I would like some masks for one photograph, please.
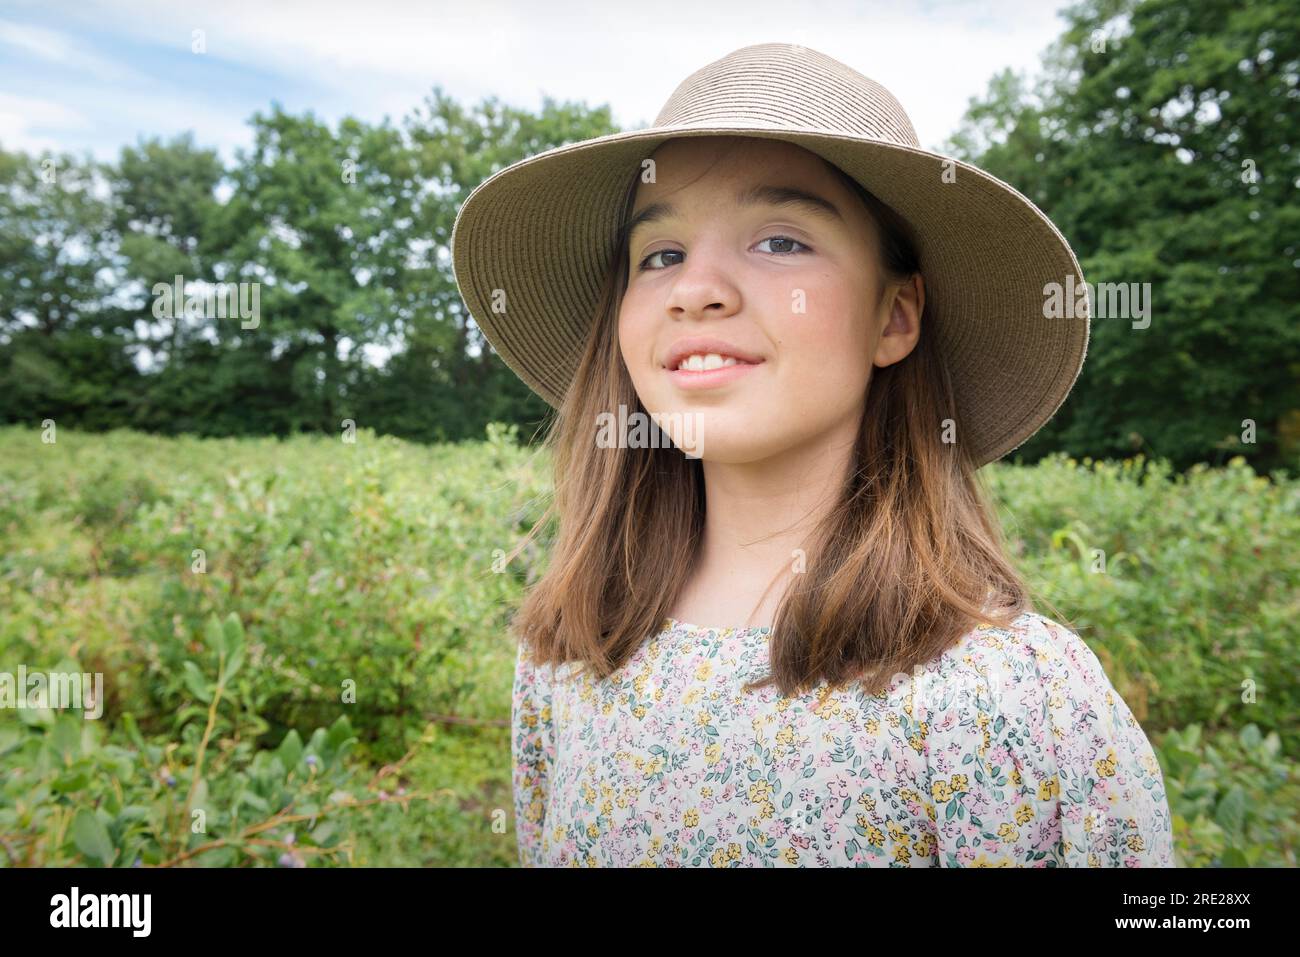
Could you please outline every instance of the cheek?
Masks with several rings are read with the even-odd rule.
[[[800,388],[818,395],[864,384],[871,368],[870,327],[863,294],[838,284],[827,284],[808,291],[806,313],[793,311],[782,320],[778,352],[789,371],[801,379]]]
[[[647,323],[638,320],[635,303],[625,298],[619,310],[617,324],[619,347],[624,361],[631,372],[636,373],[638,363],[642,361],[649,348],[649,328]]]

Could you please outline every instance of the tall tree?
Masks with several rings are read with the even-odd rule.
[[[1181,465],[1243,453],[1261,467],[1296,463],[1300,409],[1300,152],[1292,149],[1300,88],[1300,7],[1278,0],[1247,5],[1219,0],[1190,4],[1173,0],[1090,0],[1067,10],[1068,29],[1044,59],[1046,73],[1035,87],[1008,72],[996,77],[986,97],[976,101],[947,148],[1015,184],[1050,215],[1077,250],[1088,282],[1150,283],[1150,325],[1132,317],[1093,319],[1093,341],[1078,385],[1052,423],[1020,450],[1027,459],[1061,446],[1078,454],[1123,455],[1139,450],[1167,456]]]

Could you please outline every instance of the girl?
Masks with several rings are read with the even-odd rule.
[[[457,281],[473,316],[504,360],[559,411],[551,434],[558,529],[547,571],[519,609],[512,717],[516,830],[523,864],[563,866],[1173,866],[1171,820],[1159,766],[1145,734],[1079,635],[1032,610],[1027,588],[1009,562],[976,468],[1020,444],[1054,413],[1077,375],[1087,342],[1086,302],[1067,319],[1044,317],[1049,285],[1083,278],[1065,241],[1031,202],[985,172],[920,150],[906,115],[887,91],[834,60],[802,47],[766,44],[742,49],[687,78],[651,128],[551,150],[492,176],[465,201],[452,236]],[[653,424],[609,439],[609,423],[648,414]]]

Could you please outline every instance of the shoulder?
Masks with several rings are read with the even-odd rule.
[[[1005,723],[1024,730],[1027,737],[1012,743],[1050,751],[1055,747],[1075,747],[1083,734],[1097,742],[1143,734],[1131,711],[1115,689],[1096,654],[1075,630],[1036,612],[1024,612],[1007,626],[978,625],[932,662],[932,686],[923,703],[936,714],[940,729],[983,729],[986,721],[994,721],[999,732]]]
[[[1160,769],[1149,740],[1109,679],[1095,653],[1073,629],[1031,611],[1004,627],[978,626],[933,661],[931,687],[922,689],[919,704],[927,730],[924,761],[941,844],[963,861],[977,844],[997,858],[1041,867],[1048,862],[1078,866],[1164,866],[1173,861],[1171,825]]]
[[[1006,706],[1040,701],[1043,689],[1061,690],[1068,687],[1105,697],[1113,688],[1097,656],[1080,635],[1070,628],[1036,612],[1023,612],[1007,626],[978,625],[932,661],[928,670],[936,676],[957,684],[983,690],[995,705]]]

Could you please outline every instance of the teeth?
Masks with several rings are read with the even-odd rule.
[[[708,371],[738,364],[738,360],[731,357],[723,357],[718,354],[712,353],[708,354],[694,354],[687,357],[679,363],[678,370],[695,371]]]

